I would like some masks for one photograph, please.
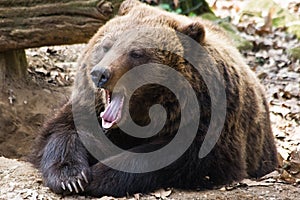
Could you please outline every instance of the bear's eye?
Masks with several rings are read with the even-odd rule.
[[[105,52],[105,53],[109,51],[110,47],[111,46],[103,46],[102,49],[103,47],[103,52]]]
[[[143,50],[131,50],[129,54],[130,56],[131,57],[136,59],[144,57],[145,53]]]

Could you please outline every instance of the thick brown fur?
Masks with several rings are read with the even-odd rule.
[[[190,189],[201,188],[210,188],[214,186],[239,181],[246,177],[260,177],[275,169],[277,165],[276,150],[270,124],[268,107],[263,90],[258,80],[226,36],[219,28],[199,18],[190,18],[166,12],[140,3],[134,0],[126,0],[121,6],[119,15],[100,28],[98,32],[90,41],[79,60],[78,72],[71,100],[59,111],[55,117],[45,124],[44,128],[34,147],[32,161],[42,172],[45,185],[49,187],[56,193],[70,194],[76,192],[75,186],[83,194],[95,196],[111,195],[116,196],[124,196],[128,194],[150,192],[156,189],[170,187]],[[112,92],[116,83],[126,72],[135,67],[149,62],[167,65],[171,67],[182,74],[196,92],[200,107],[201,113],[197,135],[191,145],[180,158],[171,164],[159,170],[146,173],[131,173],[115,170],[106,166],[92,156],[82,143],[76,129],[73,118],[72,106],[82,110],[96,107],[97,116],[103,111],[104,103],[102,91],[97,93],[95,105],[90,105],[86,98],[87,92],[96,89],[90,77],[91,70],[100,65],[108,68],[112,74],[109,80],[104,87]],[[190,119],[181,119],[180,106],[173,93],[163,87],[153,84],[138,89],[130,102],[131,117],[138,125],[146,125],[150,122],[148,112],[150,107],[157,103],[163,105],[167,112],[168,119],[162,130],[155,136],[145,139],[128,136],[117,127],[108,130],[107,135],[115,144],[122,148],[135,152],[150,152],[158,149],[169,143],[175,135],[180,123],[188,125],[197,113],[191,109]],[[183,48],[178,41],[175,30],[192,38],[204,49],[206,57],[198,57],[205,74],[209,77],[214,75],[211,64],[217,68],[224,81],[226,96],[226,118],[220,137],[211,152],[206,157],[199,159],[198,153],[210,123],[211,111],[211,103],[208,90],[203,79],[197,70],[182,57],[191,49]],[[136,35],[134,39],[136,44],[130,43],[123,33],[132,28],[138,30],[144,27],[164,29],[166,33],[146,31],[144,35]],[[131,47],[140,42],[160,47],[131,51]],[[117,155],[110,159],[122,165],[123,160],[129,160],[134,158]],[[118,51],[120,56],[113,60],[107,55],[112,50]],[[153,68],[154,73],[158,78],[162,72]],[[125,123],[129,116],[123,116],[121,122]],[[178,82],[179,89],[185,92],[185,88]],[[152,78],[147,74],[142,74],[143,79]],[[177,54],[162,50],[166,48],[170,49]],[[136,165],[145,165],[136,161],[131,161]],[[80,190],[79,179],[84,191]],[[68,183],[72,187],[71,192],[68,188]],[[209,59],[212,63],[207,63],[205,59]]]

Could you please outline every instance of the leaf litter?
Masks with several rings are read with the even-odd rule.
[[[295,34],[291,33],[285,23],[289,19],[299,22],[300,16],[299,2],[291,0],[287,1],[283,1],[261,0],[258,7],[258,2],[253,0],[247,1],[228,1],[218,0],[214,5],[216,10],[214,10],[216,14],[222,17],[227,17],[229,15],[239,31],[239,35],[249,41],[253,44],[253,48],[249,50],[241,50],[248,64],[256,74],[266,89],[266,94],[270,107],[270,114],[274,136],[275,136],[278,150],[278,156],[281,165],[279,171],[280,175],[276,177],[275,181],[284,181],[295,185],[299,184],[300,172],[300,159],[299,155],[300,147],[300,56],[296,53],[292,54],[291,51],[299,52],[300,46],[299,40]],[[249,179],[245,184],[249,183]]]

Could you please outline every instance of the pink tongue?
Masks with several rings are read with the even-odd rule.
[[[103,112],[100,113],[100,117],[102,118],[102,127],[106,129],[108,129],[110,128],[120,120],[121,116],[121,109],[122,111],[124,97],[120,94],[117,94],[112,97],[111,101]]]

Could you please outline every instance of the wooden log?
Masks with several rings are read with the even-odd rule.
[[[27,68],[27,63],[24,49],[44,46],[83,43],[87,42],[103,24],[112,17],[113,11],[112,5],[115,4],[117,9],[122,0],[112,0],[112,2],[104,0],[0,0],[0,90],[3,89],[8,82],[14,83],[15,80],[21,81],[26,76]]]
[[[22,0],[0,0],[0,52],[18,49],[22,49],[34,47],[38,47],[48,45],[56,45],[82,43],[87,42],[88,40],[98,29],[102,25],[111,17],[113,12],[112,3],[104,0]]]

